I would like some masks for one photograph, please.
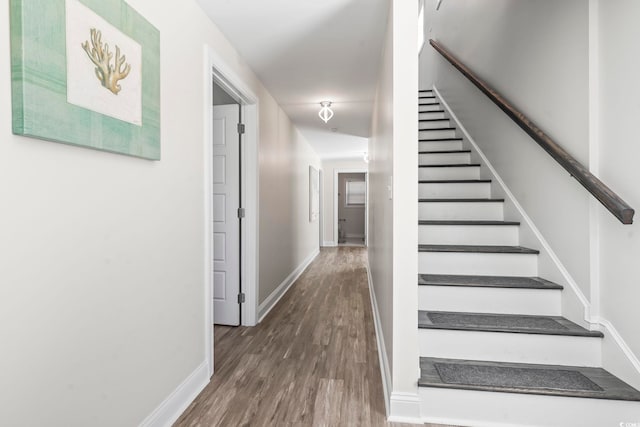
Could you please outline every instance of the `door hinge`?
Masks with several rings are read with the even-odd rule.
[[[245,125],[241,123],[240,122],[237,126],[238,132],[240,134],[244,134],[245,132]]]
[[[244,218],[245,216],[245,209],[243,208],[238,208],[237,212],[238,218]]]
[[[238,293],[238,303],[240,304],[245,303],[245,295],[244,293],[240,293],[239,295]]]

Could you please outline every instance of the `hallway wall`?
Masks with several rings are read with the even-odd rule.
[[[416,325],[418,257],[417,253],[418,193],[418,110],[417,105],[418,81],[418,60],[416,52],[417,26],[406,24],[418,20],[417,3],[400,0],[392,0],[379,79],[369,149],[369,245],[368,249],[372,288],[377,306],[380,338],[384,341],[383,365],[389,401],[388,409],[392,416],[419,421],[420,417],[417,394],[418,338]]]
[[[318,245],[318,223],[308,223],[308,177],[308,164],[320,165],[318,158],[236,51],[193,1],[131,0],[127,1],[161,31],[161,58],[162,160],[157,162],[11,135],[11,120],[8,0],[0,0],[0,131],[0,284],[0,322],[2,381],[0,385],[0,425],[23,426],[137,426],[192,373],[200,373],[205,360],[204,297],[204,232],[203,107],[204,103],[203,46],[209,44],[259,97],[261,166],[260,215],[274,220],[260,228],[260,285],[267,290],[281,282]],[[273,196],[285,201],[281,206],[270,201]]]
[[[637,166],[637,161],[640,157],[640,146],[637,142],[637,119],[639,111],[640,86],[637,82],[637,70],[640,65],[640,27],[636,24],[640,14],[640,3],[633,0],[598,0],[599,50],[599,96],[600,128],[598,149],[599,176],[614,189],[636,210],[635,225],[622,225],[607,211],[599,205],[597,218],[600,241],[599,251],[600,263],[601,315],[615,326],[635,356],[636,364],[635,368],[613,351],[613,344],[606,345],[603,357],[605,364],[627,370],[628,374],[617,373],[627,378],[634,374],[634,386],[640,389],[640,336],[638,332],[640,291],[637,280],[640,275],[640,221],[637,216],[640,209],[640,170]]]

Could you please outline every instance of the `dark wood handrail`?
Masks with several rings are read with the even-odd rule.
[[[520,111],[485,82],[477,76],[439,43],[431,39],[430,44],[436,50],[487,96],[552,157],[573,177],[599,201],[616,217],[624,224],[632,224],[635,210],[630,206],[557,143],[547,135]]]

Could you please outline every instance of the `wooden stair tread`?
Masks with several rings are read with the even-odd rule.
[[[463,275],[448,275],[426,274],[418,274],[418,286],[449,286],[472,287],[503,288],[526,289],[537,289],[562,290],[563,286],[538,277],[497,276]]]
[[[419,142],[437,142],[456,141],[461,141],[464,139],[460,137],[455,137],[453,138],[437,138],[431,139],[425,138],[419,139]]]
[[[457,180],[419,180],[418,182],[421,184],[432,184],[441,183],[445,184],[454,183],[489,183],[492,181],[488,179],[459,179]]]
[[[502,203],[506,200],[499,198],[488,198],[490,199],[482,198],[423,198],[418,200],[419,202],[426,203],[482,203],[488,202],[495,203]]]
[[[601,338],[605,336],[599,331],[590,331],[560,316],[547,316],[485,313],[468,313],[433,311],[419,311],[419,318],[418,327],[422,329],[439,329],[465,331],[515,333],[543,335],[570,336]]]
[[[436,164],[434,165],[420,165],[417,167],[422,168],[444,168],[473,167],[479,167],[482,165],[478,164]]]
[[[470,150],[447,150],[443,151],[419,151],[418,154],[444,154],[463,153],[469,153],[472,151]]]
[[[420,387],[442,388],[495,392],[586,398],[629,401],[640,401],[640,392],[602,368],[498,362],[493,362],[421,357],[420,362],[421,375],[418,381]]]
[[[419,131],[443,131],[456,130],[456,127],[450,126],[449,127],[433,128],[419,129]]]
[[[419,220],[419,225],[443,225],[466,226],[474,226],[478,225],[483,226],[519,226],[521,222],[511,221],[503,221],[481,220]]]
[[[466,253],[482,253],[489,254],[487,253],[514,254],[539,254],[539,251],[534,249],[518,246],[490,245],[441,245],[422,244],[418,245],[418,252],[443,252]]]

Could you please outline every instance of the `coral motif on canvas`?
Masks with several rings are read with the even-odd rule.
[[[82,44],[82,47],[96,67],[95,72],[96,76],[103,86],[114,94],[117,95],[122,89],[118,82],[126,78],[131,70],[131,65],[126,63],[126,56],[121,54],[120,49],[116,44],[115,65],[110,64],[114,54],[109,49],[109,45],[102,42],[102,32],[92,27],[90,31],[91,37],[91,48],[88,41]]]

